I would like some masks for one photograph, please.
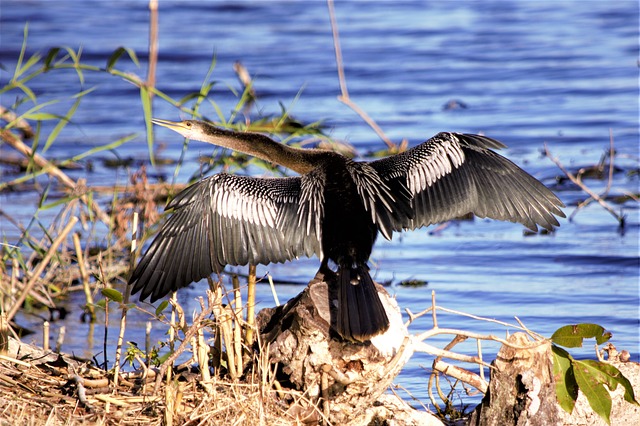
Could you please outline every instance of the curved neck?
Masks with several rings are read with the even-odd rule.
[[[247,154],[288,168],[300,174],[304,174],[309,172],[318,166],[318,161],[322,156],[331,155],[331,151],[326,151],[315,149],[303,149],[291,147],[277,142],[266,136],[258,133],[246,132],[239,132],[228,130],[205,124],[205,134],[198,138],[198,140],[227,148]]]

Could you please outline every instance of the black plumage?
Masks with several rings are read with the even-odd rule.
[[[273,178],[256,178],[221,173],[201,180],[182,191],[167,206],[172,212],[136,268],[130,280],[133,293],[140,292],[140,298],[154,301],[168,293],[220,271],[227,265],[264,264],[287,261],[297,257],[317,255],[322,261],[321,269],[330,285],[337,286],[338,307],[335,329],[343,338],[364,341],[388,328],[389,322],[368,270],[367,262],[378,233],[391,240],[393,231],[413,229],[444,221],[469,213],[482,217],[518,222],[533,230],[540,226],[549,230],[559,225],[555,216],[564,217],[561,201],[541,183],[507,159],[491,150],[505,147],[499,142],[485,136],[442,132],[423,143],[402,153],[371,162],[356,162],[334,152],[315,149],[299,149],[280,144],[261,134],[229,131],[195,120],[176,122],[153,120],[157,124],[170,128],[186,137],[226,147],[276,163],[300,173],[297,177]],[[329,260],[338,265],[335,274],[330,270]]]

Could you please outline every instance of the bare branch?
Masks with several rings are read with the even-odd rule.
[[[563,172],[571,181],[582,189],[586,193],[595,200],[617,220],[620,224],[624,224],[624,217],[615,212],[613,208],[597,194],[595,193],[589,188],[578,178],[565,168],[562,164],[557,158],[553,157],[545,142],[544,147],[546,156],[552,160]]]
[[[337,99],[345,104],[358,114],[376,133],[385,143],[389,149],[398,150],[398,145],[389,139],[384,132],[372,118],[350,98],[347,87],[344,69],[338,29],[333,0],[327,0],[328,7],[330,18],[336,59],[336,63],[341,91],[341,95]]]

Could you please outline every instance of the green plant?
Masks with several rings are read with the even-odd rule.
[[[577,360],[559,346],[570,348],[581,347],[584,339],[595,338],[597,345],[601,345],[609,340],[612,335],[599,325],[588,323],[563,326],[555,331],[551,338],[554,361],[554,375],[556,383],[556,393],[559,405],[568,413],[572,413],[578,394],[578,390],[582,391],[594,411],[610,424],[610,416],[612,403],[610,395],[606,387],[613,392],[620,384],[624,389],[624,399],[633,404],[640,405],[636,399],[631,384],[613,364],[604,361],[588,360]]]

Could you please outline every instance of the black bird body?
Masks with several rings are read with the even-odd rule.
[[[539,226],[549,229],[559,225],[554,215],[563,217],[561,201],[541,183],[508,160],[491,150],[505,147],[499,142],[483,136],[453,133],[440,133],[427,141],[402,153],[371,162],[357,162],[333,152],[314,149],[299,149],[280,144],[261,134],[229,131],[195,120],[176,122],[153,120],[157,124],[170,128],[186,137],[226,147],[276,163],[298,172],[300,176],[280,178],[256,178],[222,173],[202,179],[184,190],[167,206],[172,212],[136,268],[130,280],[133,293],[140,292],[140,299],[150,297],[152,301],[221,270],[227,265],[264,264],[287,261],[302,256],[316,255],[322,260],[321,270],[331,285],[337,286],[337,316],[334,327],[343,338],[364,341],[388,328],[389,322],[368,270],[367,263],[378,233],[390,240],[394,231],[413,229],[444,221],[471,212],[479,216],[521,223],[534,230]],[[335,275],[329,270],[329,260],[338,265]]]
[[[321,226],[322,236],[321,245],[324,256],[338,264],[350,265],[367,261],[370,252],[377,235],[377,229],[371,220],[358,194],[354,182],[347,173],[346,162],[335,164],[328,164],[324,170],[325,180],[323,191],[324,205],[324,215]]]

